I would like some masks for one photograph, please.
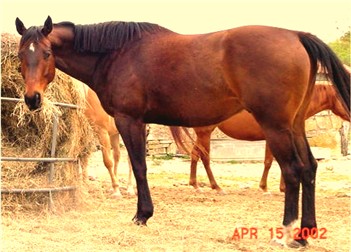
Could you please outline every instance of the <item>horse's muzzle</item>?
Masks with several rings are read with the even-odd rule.
[[[25,95],[24,99],[26,104],[31,111],[35,110],[41,107],[41,97],[40,93],[36,92],[35,92],[33,96],[29,96]]]

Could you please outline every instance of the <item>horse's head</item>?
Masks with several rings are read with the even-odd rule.
[[[21,73],[25,82],[25,102],[31,111],[40,108],[42,103],[43,94],[48,85],[53,79],[55,75],[55,60],[51,48],[51,44],[48,38],[48,36],[51,32],[53,28],[52,20],[49,16],[42,27],[31,27],[26,29],[23,23],[20,19],[16,18],[16,27],[18,32],[22,37],[20,42],[18,54],[21,65]]]

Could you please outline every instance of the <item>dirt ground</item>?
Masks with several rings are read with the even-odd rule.
[[[264,193],[258,189],[263,166],[261,162],[250,163],[226,162],[212,162],[213,171],[219,185],[227,192],[221,196],[210,189],[203,167],[199,165],[198,177],[202,186],[202,192],[197,192],[188,185],[190,160],[176,157],[169,160],[148,158],[148,177],[155,209],[154,215],[148,222],[147,228],[134,225],[131,220],[136,210],[136,197],[124,195],[128,168],[125,152],[120,163],[119,176],[124,197],[120,199],[110,198],[110,183],[108,174],[102,164],[101,153],[97,152],[91,157],[89,165],[89,173],[97,178],[94,182],[89,180],[77,197],[82,198],[70,211],[51,213],[45,210],[38,212],[2,212],[1,251],[208,251],[293,251],[297,249],[285,248],[270,241],[282,224],[284,195],[279,192],[280,171],[275,161],[268,178],[269,193]],[[319,161],[316,189],[316,207],[319,236],[315,239],[310,238],[308,247],[303,251],[350,251],[351,241],[350,201],[351,191],[351,157]],[[238,240],[231,240],[235,231],[247,230],[255,230],[255,236],[246,236]]]

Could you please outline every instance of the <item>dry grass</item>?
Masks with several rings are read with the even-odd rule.
[[[284,196],[278,192],[279,176],[276,165],[272,167],[269,182],[272,194],[264,194],[257,189],[259,179],[262,169],[262,164],[236,164],[214,163],[214,172],[217,176],[218,183],[226,190],[227,195],[217,195],[207,187],[203,188],[204,193],[196,193],[189,187],[185,185],[188,178],[189,161],[174,159],[157,161],[149,160],[149,181],[155,208],[154,216],[149,220],[148,227],[140,227],[133,224],[131,220],[136,211],[136,198],[128,196],[118,200],[109,197],[110,182],[106,171],[100,167],[102,174],[97,181],[88,181],[86,200],[74,209],[63,214],[53,214],[46,211],[3,214],[3,241],[4,251],[296,251],[296,249],[290,249],[270,244],[270,228],[281,227]],[[317,180],[317,216],[319,228],[327,228],[326,239],[310,240],[310,246],[305,251],[350,251],[350,176],[345,169],[350,160],[339,162],[321,163]],[[258,231],[258,239],[245,238],[236,242],[231,238],[236,227],[255,227]],[[207,184],[206,176],[200,176],[202,184]],[[121,167],[127,166],[127,162],[122,162]],[[334,189],[334,183],[338,183],[339,187]]]

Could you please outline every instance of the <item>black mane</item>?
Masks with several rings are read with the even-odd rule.
[[[123,48],[127,43],[141,38],[143,33],[154,33],[162,31],[168,31],[168,30],[158,25],[145,22],[105,22],[107,23],[102,23],[90,25],[74,25],[74,29],[75,37],[74,46],[75,50],[80,52],[89,51],[91,52],[102,53]],[[73,25],[71,22],[67,24]]]

